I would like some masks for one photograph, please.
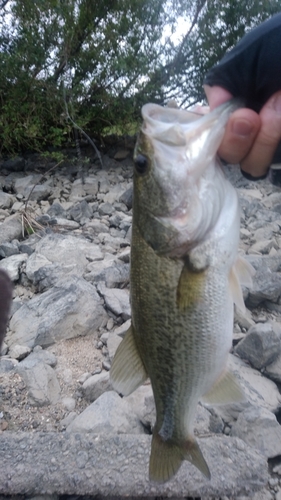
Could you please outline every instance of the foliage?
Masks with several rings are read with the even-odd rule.
[[[124,133],[138,122],[141,104],[150,101],[164,103],[170,98],[177,98],[180,104],[190,104],[202,99],[202,80],[207,69],[219,60],[228,48],[232,47],[248,29],[280,10],[281,0],[105,0],[98,2],[87,0],[5,0],[0,3],[0,133],[3,152],[17,152],[28,149],[43,150],[48,145],[59,146],[72,137],[72,125],[66,116],[64,97],[67,101],[70,114],[77,124],[91,134],[100,134],[113,129]],[[181,27],[182,35],[177,35],[176,26]]]

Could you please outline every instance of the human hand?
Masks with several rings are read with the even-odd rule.
[[[229,119],[219,153],[222,158],[231,163],[240,163],[242,171],[247,173],[256,178],[265,176],[272,161],[278,164],[281,160],[281,57],[281,14],[280,12],[246,34],[231,51],[227,53],[217,65],[210,69],[205,77],[204,88],[211,110],[235,96],[245,101],[245,107],[234,112]],[[277,146],[278,151],[274,158]]]
[[[223,140],[218,152],[221,158],[230,163],[240,163],[240,169],[254,177],[262,177],[266,174],[270,165],[276,149],[281,139],[281,91],[273,94],[271,98],[264,104],[259,114],[248,108],[240,108],[232,114],[228,122]],[[232,98],[232,94],[223,88],[218,86],[203,85],[209,104],[211,110]]]

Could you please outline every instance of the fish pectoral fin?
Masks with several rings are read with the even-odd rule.
[[[188,262],[185,262],[179,279],[177,290],[177,306],[180,311],[184,311],[189,307],[196,305],[201,296],[205,283],[206,276],[205,272],[206,268],[204,267],[199,270],[195,270],[191,268]]]
[[[153,433],[149,469],[149,476],[150,480],[160,483],[163,483],[169,480],[176,474],[184,460],[187,460],[200,470],[209,480],[211,477],[210,470],[196,441],[195,438],[188,439],[180,443],[172,439],[165,440],[157,433]]]
[[[232,297],[234,303],[243,313],[246,310],[244,302],[243,295],[240,282],[238,276],[235,266],[234,265],[231,269],[229,276],[229,284]]]
[[[246,401],[245,395],[242,389],[238,383],[234,375],[228,371],[219,378],[219,379],[206,394],[202,397],[202,401],[203,401],[209,404],[227,404],[237,402],[241,402]]]
[[[124,396],[128,396],[130,394],[146,381],[148,376],[138,351],[133,334],[133,327],[131,326],[127,331],[124,338],[118,347],[113,360],[110,371],[110,377],[113,388]]]

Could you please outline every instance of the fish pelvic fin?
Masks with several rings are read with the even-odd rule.
[[[242,257],[238,256],[230,272],[229,279],[230,288],[234,304],[243,312],[245,312],[245,307],[241,285],[246,286],[250,288],[252,287],[252,277],[254,276],[255,272],[254,268]]]
[[[227,404],[232,403],[245,402],[246,400],[245,394],[237,381],[235,375],[228,371],[223,374],[206,394],[202,397],[202,401],[208,404]]]
[[[156,431],[153,435],[152,442],[149,469],[149,477],[151,481],[163,483],[171,479],[176,474],[184,460],[187,460],[200,470],[209,480],[211,477],[210,471],[197,442],[194,437],[189,438],[181,443],[173,439],[164,440]]]
[[[250,288],[254,285],[252,279],[255,274],[255,270],[253,267],[246,259],[239,255],[236,260],[234,265],[239,279],[239,281],[241,284]]]
[[[127,331],[124,338],[118,347],[113,360],[110,371],[110,378],[113,388],[124,396],[128,396],[130,394],[146,381],[148,376],[138,351],[133,334],[133,327],[131,326]]]

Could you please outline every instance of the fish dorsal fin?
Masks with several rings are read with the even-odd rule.
[[[110,371],[110,377],[113,388],[124,396],[127,396],[144,383],[148,376],[138,351],[133,334],[133,327],[131,326],[127,331],[124,338],[118,347],[113,360]]]
[[[154,432],[152,440],[149,470],[149,474],[150,480],[160,483],[164,483],[170,479],[175,475],[182,464],[183,460],[187,460],[200,470],[209,480],[211,476],[209,469],[197,442],[194,437],[188,438],[180,443],[173,439],[164,440],[157,432]]]
[[[202,398],[202,402],[203,401],[209,404],[226,404],[246,401],[245,394],[236,380],[235,376],[230,372],[226,371],[212,387]]]

